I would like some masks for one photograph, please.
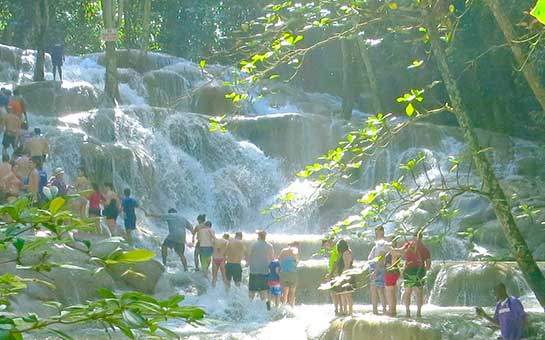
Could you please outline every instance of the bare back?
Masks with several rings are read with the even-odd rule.
[[[226,251],[229,241],[222,238],[219,238],[215,240],[214,245],[213,258],[224,258],[226,253]]]
[[[214,232],[211,228],[205,227],[201,227],[197,232],[197,238],[199,242],[200,247],[213,247],[214,243],[215,236]]]
[[[21,129],[22,122],[21,120],[16,114],[10,113],[5,118],[5,123],[6,131],[7,131],[14,134],[19,134]]]
[[[244,244],[242,240],[234,239],[229,241],[226,251],[225,256],[227,260],[228,263],[240,263],[242,260],[245,254],[245,249],[246,251]]]
[[[26,149],[30,152],[31,156],[40,156],[48,154],[49,150],[47,139],[46,139],[42,137],[32,137],[26,144]]]

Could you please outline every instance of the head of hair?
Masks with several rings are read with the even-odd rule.
[[[197,221],[200,223],[204,223],[206,219],[206,215],[204,214],[200,214],[199,216],[198,214]]]
[[[267,234],[265,230],[259,230],[257,233],[259,241],[260,240],[265,240]]]
[[[40,135],[41,133],[41,129],[37,127],[35,128],[34,129],[34,134],[36,135]]]
[[[177,213],[177,210],[173,208],[170,208],[168,211],[168,213]]]
[[[212,222],[211,221],[207,221],[203,224],[206,226],[211,228],[212,226]]]
[[[231,236],[227,233],[226,233],[224,234],[223,235],[223,239],[228,240],[230,237]]]
[[[342,255],[345,251],[349,250],[349,247],[347,241],[343,239],[342,239],[338,241],[336,246],[338,251],[339,255]]]
[[[298,241],[294,241],[290,243],[289,244],[290,247],[294,247],[299,248],[299,243]]]
[[[110,201],[109,205],[112,206],[117,206],[117,200],[114,198],[113,197]]]
[[[237,231],[235,234],[235,238],[240,239],[242,239],[243,235],[241,231]]]
[[[131,195],[131,190],[129,188],[125,188],[127,189],[124,189],[124,194],[127,198],[128,197]]]
[[[92,188],[94,191],[98,191],[99,189],[99,187],[97,183],[96,182],[92,182],[94,183],[91,183]]]

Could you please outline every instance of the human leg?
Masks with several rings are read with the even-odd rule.
[[[417,308],[417,312],[416,316],[419,317],[421,317],[421,311],[423,303],[423,287],[417,287],[415,288],[416,292],[416,298]]]
[[[378,296],[381,302],[383,309],[383,314],[386,314],[387,312],[387,306],[385,294],[385,289],[384,287],[382,288],[377,288]]]
[[[218,270],[219,270],[219,266],[215,259],[213,259],[212,268],[212,286],[214,287],[216,286]]]
[[[370,286],[371,299],[373,311],[373,314],[378,314],[378,293],[376,285],[372,284]]]
[[[294,307],[295,303],[295,299],[296,287],[295,285],[291,287],[290,286],[289,293],[289,302],[292,307]]]
[[[409,317],[410,317],[410,304],[411,300],[412,288],[408,287],[405,287],[403,298],[406,310],[406,316]]]
[[[288,300],[288,296],[290,288],[286,286],[283,285],[282,288],[281,302],[284,304],[287,304]]]
[[[199,251],[200,247],[199,246],[199,242],[197,242],[195,246],[194,253],[194,258],[195,270],[198,271],[199,269],[199,260],[200,256]]]
[[[163,244],[161,247],[162,261],[163,265],[166,266],[167,264],[168,249],[166,245]]]
[[[180,259],[183,266],[185,272],[189,271],[188,270],[187,260],[184,253],[185,249],[177,249],[176,252],[178,255]]]

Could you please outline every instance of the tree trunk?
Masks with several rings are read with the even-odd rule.
[[[352,59],[352,55],[350,49],[351,42],[347,38],[341,39],[342,66],[342,99],[343,97],[342,106],[342,117],[347,120],[350,120],[352,116],[352,111],[354,107],[354,99],[352,94],[354,90],[351,81],[351,71],[353,71]]]
[[[104,89],[106,96],[110,98],[113,103],[120,103],[120,96],[118,84],[118,79],[116,55],[116,41],[108,41],[104,43],[106,44],[105,59],[106,68],[105,77],[105,89]],[[102,3],[104,26],[105,29],[111,29],[116,28],[114,24],[115,22],[115,15],[116,9],[114,4],[116,0],[103,0]]]
[[[36,81],[44,81],[45,45],[46,34],[49,22],[49,11],[48,0],[37,0],[34,2],[33,21],[33,26],[35,45],[37,52],[33,80]]]
[[[143,20],[142,25],[143,27],[141,45],[141,52],[142,56],[147,57],[147,53],[149,45],[150,29],[151,6],[151,0],[144,0],[143,15]]]
[[[498,25],[511,49],[517,63],[519,67],[523,67],[522,70],[524,76],[534,94],[542,109],[541,118],[545,118],[545,89],[542,84],[532,62],[528,62],[525,66],[526,57],[521,48],[518,44],[514,43],[515,37],[512,25],[509,19],[502,11],[500,7],[500,1],[496,0],[487,0],[486,3],[492,12]]]
[[[361,56],[365,66],[366,72],[366,76],[368,80],[371,92],[372,97],[372,101],[374,113],[379,113],[384,112],[383,109],[380,93],[378,89],[376,76],[374,70],[368,51],[367,47],[361,37],[356,37]]]
[[[469,118],[464,108],[457,83],[451,72],[447,61],[447,57],[435,25],[427,13],[424,13],[433,53],[446,88],[457,120],[461,128],[472,155],[473,160],[487,190],[497,218],[508,243],[511,252],[518,264],[526,280],[533,291],[541,306],[545,307],[545,279],[533,257],[517,225],[511,212],[511,207],[508,201],[491,164],[485,154],[481,150],[477,136],[471,127]]]

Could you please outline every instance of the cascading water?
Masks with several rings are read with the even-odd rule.
[[[294,178],[293,173],[335,144],[336,140],[353,127],[330,116],[341,107],[338,98],[328,95],[303,93],[290,87],[245,106],[246,116],[235,119],[229,133],[210,132],[207,116],[190,112],[197,107],[202,108],[206,96],[194,101],[190,96],[211,83],[230,79],[228,69],[213,65],[206,74],[191,62],[161,54],[150,54],[154,69],[143,74],[129,68],[120,69],[120,89],[123,105],[114,109],[104,108],[86,109],[90,101],[99,107],[105,69],[99,64],[101,56],[67,57],[62,88],[54,91],[71,91],[63,98],[67,112],[40,112],[39,105],[30,113],[31,126],[40,126],[51,142],[51,156],[46,169],[50,173],[54,167],[61,166],[66,169],[69,181],[74,178],[78,167],[84,165],[101,180],[113,182],[119,191],[129,186],[149,211],[158,212],[174,206],[192,221],[198,213],[205,212],[217,230],[251,230],[264,226],[277,233],[270,236],[277,251],[291,240],[300,240],[302,256],[299,301],[309,305],[267,313],[262,302],[249,302],[245,290],[234,289],[226,295],[222,286],[212,290],[197,274],[180,274],[180,267],[172,256],[167,269],[157,285],[156,294],[162,296],[175,291],[187,294],[187,302],[203,306],[209,314],[204,327],[196,328],[171,322],[169,327],[186,336],[196,339],[237,339],[318,338],[324,333],[332,319],[326,296],[315,290],[326,268],[325,260],[311,257],[320,248],[320,231],[348,215],[359,212],[354,201],[381,181],[398,179],[402,173],[398,166],[420,152],[425,154],[431,180],[439,178],[439,168],[449,168],[448,156],[455,156],[465,151],[460,133],[456,128],[423,124],[414,126],[363,168],[358,182],[351,185],[344,184],[329,192],[327,201],[315,201],[291,220],[275,223],[271,217],[259,214],[261,210],[286,193],[295,192],[313,200],[315,192],[310,182]],[[463,227],[498,228],[488,203],[477,197],[466,196],[456,204],[460,212],[453,222],[458,227],[448,231],[446,241],[431,250],[435,259],[444,261],[435,263],[430,287],[429,302],[441,306],[465,306],[481,303],[491,305],[493,282],[512,274],[511,287],[526,297],[525,304],[537,307],[519,273],[510,266],[498,269],[488,264],[465,262],[450,263],[446,260],[468,260],[471,256],[466,243],[455,235]],[[484,139],[495,149],[491,156],[499,175],[512,192],[529,197],[540,203],[543,199],[528,182],[540,183],[541,173],[532,166],[543,160],[539,145],[498,135],[483,133]],[[10,49],[1,55],[0,86],[29,82],[34,52]],[[446,331],[463,336],[457,325],[467,326],[467,336],[483,325],[471,320],[466,321],[468,310],[432,309],[430,320],[453,318]],[[166,233],[166,227],[153,220],[140,217],[141,236],[137,243],[157,251],[159,243]],[[351,240],[356,259],[365,259],[372,245],[371,239]],[[483,252],[501,251],[501,247],[491,243],[490,236],[484,233],[476,238]],[[427,212],[419,206],[405,211],[416,221]],[[445,231],[446,225],[440,221],[429,227],[432,233]],[[358,301],[368,301],[367,291],[362,293]],[[424,174],[419,174],[416,181],[425,181]],[[47,68],[46,78],[53,78]],[[251,239],[253,235],[245,234],[244,239]],[[50,106],[58,110],[59,103]]]

